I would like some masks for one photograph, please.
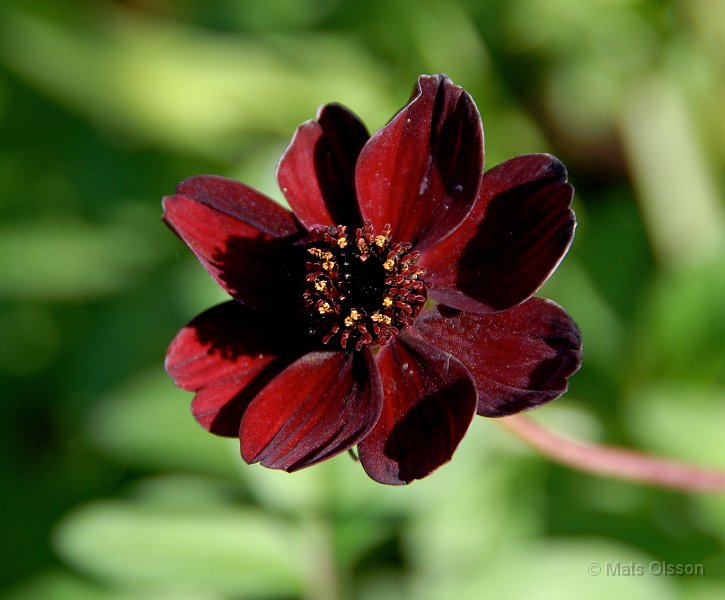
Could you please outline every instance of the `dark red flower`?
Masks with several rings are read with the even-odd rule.
[[[175,195],[164,198],[164,219],[233,299],[199,315],[178,334],[167,352],[166,369],[178,386],[196,393],[191,411],[204,428],[222,436],[239,436],[243,460],[289,471],[312,465],[357,445],[360,461],[371,478],[387,484],[403,484],[422,477],[449,460],[476,413],[489,417],[503,416],[540,405],[562,394],[581,361],[581,337],[573,320],[555,303],[531,297],[558,264],[571,243],[576,220],[569,206],[573,194],[564,166],[553,156],[541,154],[516,157],[483,174],[483,133],[479,112],[470,96],[445,76],[420,76],[410,101],[372,138],[355,114],[337,103],[321,107],[316,120],[301,124],[279,164],[276,177],[293,213],[243,184],[216,176],[198,176],[180,183]]]

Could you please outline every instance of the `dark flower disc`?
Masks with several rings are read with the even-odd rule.
[[[343,348],[354,347],[356,351],[369,344],[386,344],[412,322],[426,302],[426,291],[422,278],[424,271],[416,265],[420,252],[411,251],[411,244],[392,241],[389,224],[378,234],[369,223],[355,231],[354,236],[348,234],[344,225],[313,230],[306,250],[309,256],[306,266],[306,288],[303,294],[305,312],[309,321],[309,333],[320,336],[324,345],[334,339]]]

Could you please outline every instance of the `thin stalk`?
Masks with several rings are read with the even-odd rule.
[[[531,447],[555,461],[573,468],[598,475],[633,481],[661,487],[691,492],[725,492],[725,471],[703,468],[634,451],[606,445],[598,445],[572,440],[551,431],[521,414],[497,419],[499,423]]]

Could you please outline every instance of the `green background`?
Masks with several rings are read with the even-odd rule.
[[[579,225],[572,250],[541,294],[560,302],[580,323],[586,359],[567,396],[533,414],[538,421],[572,435],[725,468],[725,272],[723,198],[725,182],[725,3],[706,0],[367,0],[127,0],[4,0],[0,9],[0,403],[0,596],[1,600],[258,599],[517,598],[720,599],[725,592],[725,500],[591,477],[555,465],[530,451],[491,420],[476,419],[452,461],[425,480],[402,489],[375,485],[346,454],[294,476],[243,465],[235,442],[204,433],[188,413],[191,394],[175,389],[161,367],[166,346],[184,322],[225,296],[160,220],[160,198],[185,177],[209,172],[241,179],[279,200],[274,167],[297,125],[330,100],[347,104],[375,131],[406,101],[418,74],[445,72],[472,94],[484,118],[488,168],[516,154],[552,151],[569,167]],[[650,562],[703,566],[702,576],[655,576]],[[608,573],[616,565],[644,567],[641,576]],[[600,576],[588,574],[592,562],[602,567]]]

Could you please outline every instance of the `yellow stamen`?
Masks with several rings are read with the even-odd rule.
[[[386,237],[382,235],[377,235],[375,238],[375,243],[379,248],[383,248],[384,246],[387,242],[388,241]]]
[[[383,306],[386,308],[390,308],[393,304],[393,300],[389,297],[385,297],[382,302]]]
[[[387,325],[390,325],[392,321],[391,317],[377,313],[374,314],[370,316],[371,320],[375,322],[381,322]]]
[[[328,302],[322,302],[318,307],[318,312],[321,314],[328,314],[332,312],[332,309]]]
[[[317,291],[325,291],[327,288],[327,283],[323,280],[315,280],[314,286]]]
[[[383,264],[383,268],[388,271],[392,271],[395,265],[395,264],[393,260],[387,259]]]
[[[344,319],[344,323],[346,327],[353,327],[354,323],[362,318],[362,314],[356,309],[352,309],[349,316]]]
[[[343,248],[345,248],[348,244],[348,242],[346,238],[344,237],[341,237],[337,238],[337,243],[338,247]]]
[[[335,267],[335,262],[330,260],[325,260],[327,261],[323,262],[322,267],[325,271],[332,271]]]

